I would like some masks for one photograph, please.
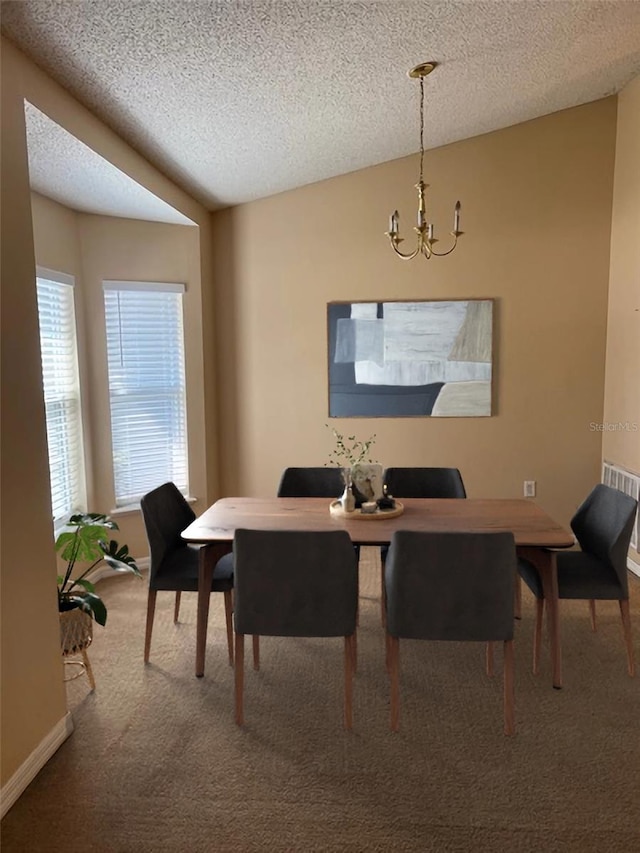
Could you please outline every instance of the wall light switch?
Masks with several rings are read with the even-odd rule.
[[[524,497],[535,497],[536,493],[536,481],[532,480],[524,480]]]

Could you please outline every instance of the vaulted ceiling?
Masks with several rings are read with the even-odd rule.
[[[405,72],[423,60],[436,60],[440,65],[426,81],[425,146],[429,148],[494,130],[616,93],[640,72],[640,3],[635,0],[498,0],[394,0],[247,0],[150,2],[146,1],[2,0],[2,33],[153,164],[211,209],[248,201],[410,154],[419,148],[419,86]],[[30,113],[30,160],[41,161],[38,190],[47,194],[47,145],[41,117]],[[58,140],[58,155],[64,159],[64,143]],[[75,192],[72,178],[66,189]],[[76,190],[82,195],[82,177]]]

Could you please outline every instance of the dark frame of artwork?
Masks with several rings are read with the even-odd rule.
[[[485,417],[491,415],[494,299],[456,299],[452,300],[436,300],[373,302],[332,302],[327,304],[328,344],[329,417]]]

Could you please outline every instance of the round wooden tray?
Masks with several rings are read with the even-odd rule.
[[[358,520],[369,521],[387,519],[397,517],[403,514],[404,510],[403,504],[397,500],[395,501],[396,505],[394,509],[386,510],[377,509],[375,513],[364,513],[359,509],[349,512],[344,511],[339,500],[334,500],[330,506],[330,511],[332,515],[351,520]]]

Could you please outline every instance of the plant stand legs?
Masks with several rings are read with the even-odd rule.
[[[95,681],[91,664],[86,650],[81,651],[82,660],[64,658],[63,662],[66,667],[77,667],[78,671],[74,674],[64,678],[65,682],[71,681],[82,676],[84,674],[86,674],[90,685],[91,691],[95,691]]]

